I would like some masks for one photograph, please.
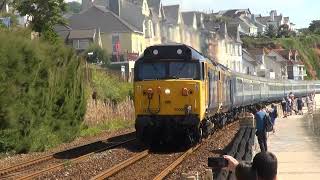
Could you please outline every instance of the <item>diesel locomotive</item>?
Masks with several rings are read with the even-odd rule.
[[[223,127],[226,123],[231,122],[234,116],[238,113],[249,107],[258,103],[268,103],[279,101],[291,91],[297,96],[306,96],[308,93],[319,92],[320,88],[320,81],[293,81],[273,80],[236,73],[220,64],[205,57],[193,48],[183,44],[167,44],[148,47],[135,63],[134,74],[134,100],[136,119],[135,125],[137,138],[146,144],[149,145],[155,142],[174,143],[183,141],[192,144],[199,142],[201,138],[209,135],[217,128]]]

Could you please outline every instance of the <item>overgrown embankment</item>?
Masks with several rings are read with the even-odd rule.
[[[87,79],[88,81],[86,89],[86,96],[88,100],[86,113],[85,120],[81,129],[81,136],[94,135],[99,133],[103,131],[114,131],[120,129],[133,127],[134,121],[134,107],[132,98],[133,88],[132,83],[129,83],[122,80],[120,75],[115,72],[112,72],[112,70],[103,68],[99,68],[91,65],[86,69]],[[93,100],[92,97],[93,92],[97,93],[96,94],[96,100]]]
[[[310,35],[303,35],[295,37],[286,38],[282,38],[272,39],[267,37],[255,38],[249,37],[245,37],[242,39],[244,43],[244,47],[249,48],[256,48],[254,47],[261,48],[263,47],[268,48],[275,48],[294,49],[298,50],[300,55],[301,60],[303,61],[306,67],[308,76],[308,79],[320,79],[320,35],[312,34]]]
[[[79,132],[80,126],[84,116],[86,107],[82,66],[80,59],[76,57],[73,51],[62,44],[51,45],[41,40],[30,40],[30,32],[10,32],[2,29],[0,32],[0,152],[14,151],[18,153],[30,151],[38,151],[43,150],[74,138]]]

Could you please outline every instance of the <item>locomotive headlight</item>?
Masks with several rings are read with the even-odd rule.
[[[154,55],[158,55],[159,53],[160,52],[156,49],[154,49],[153,52]]]
[[[165,91],[164,91],[166,95],[170,95],[171,93],[170,89],[165,89]]]

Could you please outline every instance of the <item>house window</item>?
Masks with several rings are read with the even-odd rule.
[[[226,42],[225,45],[226,55],[228,52],[228,44]]]
[[[74,48],[80,50],[78,49],[82,50],[87,49],[89,47],[90,43],[88,39],[83,39],[81,40],[73,40],[73,46]]]
[[[112,37],[112,41],[113,53],[121,51],[120,50],[120,39],[119,34],[113,34]]]
[[[87,39],[82,39],[84,40],[79,40],[79,49],[87,49],[89,46],[89,40]]]
[[[143,32],[145,36],[146,38],[147,36],[148,30],[147,26],[148,26],[146,21],[144,19],[143,24]]]

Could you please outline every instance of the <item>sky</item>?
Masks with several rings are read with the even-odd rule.
[[[320,11],[319,13],[320,1],[318,0],[162,0],[163,5],[177,4],[181,5],[183,11],[195,10],[206,11],[212,11],[216,12],[220,10],[249,8],[252,14],[257,14],[268,15],[271,10],[277,10],[278,14],[281,13],[285,16],[289,16],[291,22],[295,23],[298,28],[308,27],[311,21],[316,19],[320,19]],[[66,0],[67,2],[73,0]]]

